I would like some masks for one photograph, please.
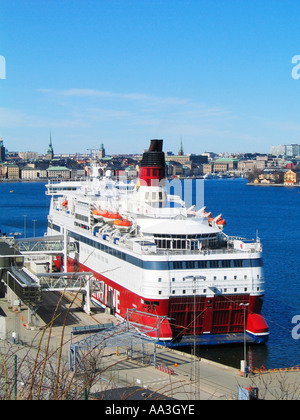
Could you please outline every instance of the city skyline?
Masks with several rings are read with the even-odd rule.
[[[298,95],[300,80],[294,77],[297,60],[293,60],[300,52],[300,37],[297,20],[300,10],[300,4],[292,0],[230,1],[136,0],[89,1],[75,0],[70,3],[55,0],[47,3],[38,1],[4,0],[1,5],[0,28],[0,54],[5,60],[5,79],[0,79],[0,134],[9,150],[46,152],[51,129],[55,153],[85,153],[90,148],[97,148],[104,143],[108,154],[143,152],[137,147],[152,138],[164,138],[164,151],[178,152],[181,137],[185,153],[200,154],[207,151],[236,153],[241,152],[269,153],[272,145],[300,143],[300,126],[298,119]]]

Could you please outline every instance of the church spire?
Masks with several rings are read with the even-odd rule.
[[[47,153],[47,158],[48,160],[52,160],[54,156],[54,154],[52,144],[51,129],[50,132],[49,144],[48,148]]]
[[[182,141],[182,137],[181,136],[180,145],[180,146],[178,154],[179,156],[183,156],[184,154]]]

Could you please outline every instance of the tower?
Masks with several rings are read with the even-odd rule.
[[[4,162],[5,160],[5,147],[3,145],[3,140],[1,137],[0,142],[0,161]]]
[[[46,156],[48,160],[52,160],[54,156],[54,154],[52,145],[51,130],[50,132],[50,136],[49,145],[47,150],[47,154]]]
[[[105,151],[104,146],[102,143],[100,146],[98,155],[99,159],[101,159],[105,157]]]
[[[183,156],[184,154],[182,142],[182,138],[181,137],[180,143],[180,147],[178,153],[179,156]]]

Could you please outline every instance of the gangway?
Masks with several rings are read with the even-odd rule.
[[[56,273],[37,273],[36,277],[37,275],[39,285],[44,292],[51,291],[71,291],[75,292],[85,287],[87,283],[94,274],[90,272],[58,272]]]
[[[4,280],[7,285],[21,301],[31,309],[35,309],[42,301],[41,289],[38,283],[37,278],[25,268],[19,269],[15,267],[11,267],[11,269],[7,271],[6,276],[6,280]]]
[[[62,254],[66,261],[69,252],[76,251],[76,244],[68,241],[66,235],[57,235],[57,236],[16,239],[8,237],[4,237],[0,238],[0,280],[3,281],[12,292],[12,296],[15,296],[31,309],[35,311],[42,301],[42,292],[57,291],[64,291],[79,292],[88,297],[84,300],[83,309],[90,314],[90,284],[94,279],[92,272],[52,272],[49,258],[53,255]],[[30,270],[25,266],[36,267],[48,266],[45,272],[34,274],[37,270]]]
[[[34,255],[43,254],[52,254],[56,255],[65,252],[64,245],[64,235],[55,235],[57,236],[27,238],[15,239],[14,244],[15,249],[21,253],[26,255],[31,254],[36,254]],[[67,252],[76,251],[76,243],[68,241],[67,246]]]

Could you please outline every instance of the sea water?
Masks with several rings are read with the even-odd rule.
[[[289,367],[300,364],[300,338],[292,334],[294,326],[293,318],[300,314],[300,278],[299,274],[300,238],[300,187],[249,186],[244,179],[238,179],[197,180],[196,187],[208,210],[215,216],[221,213],[226,222],[225,232],[229,235],[241,236],[250,239],[260,237],[263,247],[264,274],[265,280],[265,294],[262,312],[269,326],[270,336],[267,345],[251,346],[253,366],[270,368]],[[43,236],[47,228],[47,216],[51,199],[45,195],[46,188],[44,182],[2,182],[0,186],[0,230],[8,235],[16,233],[23,237]],[[230,346],[201,347],[196,350],[199,356],[236,367],[240,366],[240,361],[243,357],[243,345]],[[193,185],[191,180],[184,180],[184,198],[188,205],[192,205]]]

